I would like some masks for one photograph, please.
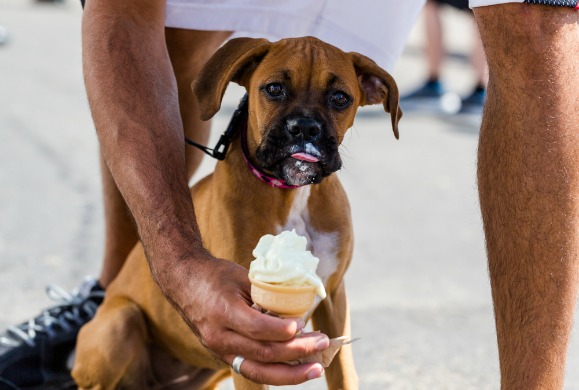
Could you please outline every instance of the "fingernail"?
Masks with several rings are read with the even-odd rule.
[[[326,337],[324,337],[319,340],[318,341],[316,345],[316,350],[318,351],[325,350],[329,345],[329,339]]]
[[[308,380],[319,378],[324,374],[324,369],[320,364],[316,364],[308,371],[307,376]]]
[[[297,330],[300,330],[304,328],[305,326],[305,321],[302,319],[297,319],[296,322]]]

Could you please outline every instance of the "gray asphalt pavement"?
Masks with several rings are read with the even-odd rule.
[[[352,346],[363,389],[498,389],[498,360],[481,222],[476,191],[475,166],[479,119],[475,116],[454,116],[406,114],[400,125],[400,141],[394,140],[387,115],[376,107],[361,110],[343,145],[344,169],[339,172],[351,200],[356,240],[354,260],[347,276],[354,336],[362,338]],[[102,253],[103,225],[97,144],[83,88],[80,41],[80,7],[74,0],[55,5],[19,0],[0,0],[0,24],[8,29],[8,42],[0,46],[0,327],[25,320],[50,304],[43,287],[52,282],[70,290],[87,274],[98,275]],[[470,88],[472,76],[463,55],[469,47],[471,28],[465,15],[449,11],[444,16],[451,33],[447,35],[449,46],[456,55],[448,63],[444,77],[451,89],[464,94]],[[421,30],[418,25],[412,33],[409,46],[393,73],[404,92],[421,83],[426,66],[420,54]],[[227,93],[224,108],[214,121],[213,139],[223,130],[242,91],[234,87]],[[566,389],[579,389],[579,373],[571,369],[579,363],[579,344],[573,338],[569,360]],[[197,179],[211,170],[214,162],[206,158]],[[300,388],[321,389],[325,384],[318,379]]]

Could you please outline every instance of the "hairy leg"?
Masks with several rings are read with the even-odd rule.
[[[227,32],[166,29],[166,36],[167,44],[177,81],[180,105],[180,111],[186,135],[198,143],[206,143],[209,135],[210,122],[200,121],[196,102],[191,91],[191,84],[206,61],[231,33]],[[108,169],[101,156],[101,165],[105,218],[105,245],[103,265],[99,281],[104,288],[113,280],[120,270],[126,258],[138,239],[137,231],[124,200],[121,195]],[[203,156],[202,152],[192,148],[187,148],[185,152],[189,178],[191,178],[201,162]]]
[[[516,4],[474,8],[489,63],[490,75],[488,94],[480,136],[478,175],[481,207],[485,229],[500,358],[502,389],[557,389],[562,387],[567,347],[572,324],[578,284],[579,208],[579,63],[579,13],[566,8]]]
[[[206,144],[209,136],[210,121],[200,121],[198,107],[192,92],[191,85],[199,72],[209,58],[231,34],[231,32],[209,31],[200,31],[166,28],[166,39],[171,61],[177,80],[181,115],[186,136],[199,143]],[[186,162],[190,179],[199,166],[204,155],[202,151],[192,147],[186,147]]]

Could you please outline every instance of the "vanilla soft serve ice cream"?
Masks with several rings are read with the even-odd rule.
[[[284,231],[276,236],[270,235],[266,235],[261,238],[253,252],[255,259],[251,262],[249,272],[249,278],[266,283],[288,286],[303,286],[310,285],[314,287],[317,293],[322,299],[326,297],[326,293],[322,280],[316,273],[316,271],[319,261],[311,252],[306,250],[307,242],[306,238],[297,234],[294,229],[291,231]]]

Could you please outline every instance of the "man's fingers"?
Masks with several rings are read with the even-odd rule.
[[[241,375],[255,383],[274,385],[294,385],[302,383],[309,380],[321,377],[324,373],[323,367],[318,363],[301,364],[293,366],[282,363],[263,363],[251,360],[246,358],[241,364],[239,368]],[[229,354],[224,360],[231,365],[235,356]]]
[[[231,312],[235,317],[229,318],[229,328],[242,335],[255,340],[268,341],[286,341],[291,339],[306,325],[302,319],[284,319],[264,314],[251,308],[245,302],[241,302],[236,307],[235,313]]]
[[[220,282],[219,285],[226,289],[222,289],[221,303],[225,297],[226,308],[218,310],[219,320],[219,324],[225,327],[254,340],[269,341],[286,341],[292,338],[306,325],[302,319],[283,319],[264,314],[251,308],[250,285],[246,269],[236,264],[226,261],[222,261],[221,265],[224,270],[220,273],[224,275],[221,279],[225,280],[229,283]],[[218,304],[213,306],[217,308]]]
[[[265,342],[253,340],[238,334],[233,331],[229,331],[222,338],[224,344],[217,346],[216,350],[221,350],[223,355],[236,354],[243,350],[242,355],[246,358],[254,361],[268,363],[294,361],[313,354],[314,353],[326,349],[329,344],[329,340],[327,336],[322,333],[316,332],[300,335],[286,342]]]

